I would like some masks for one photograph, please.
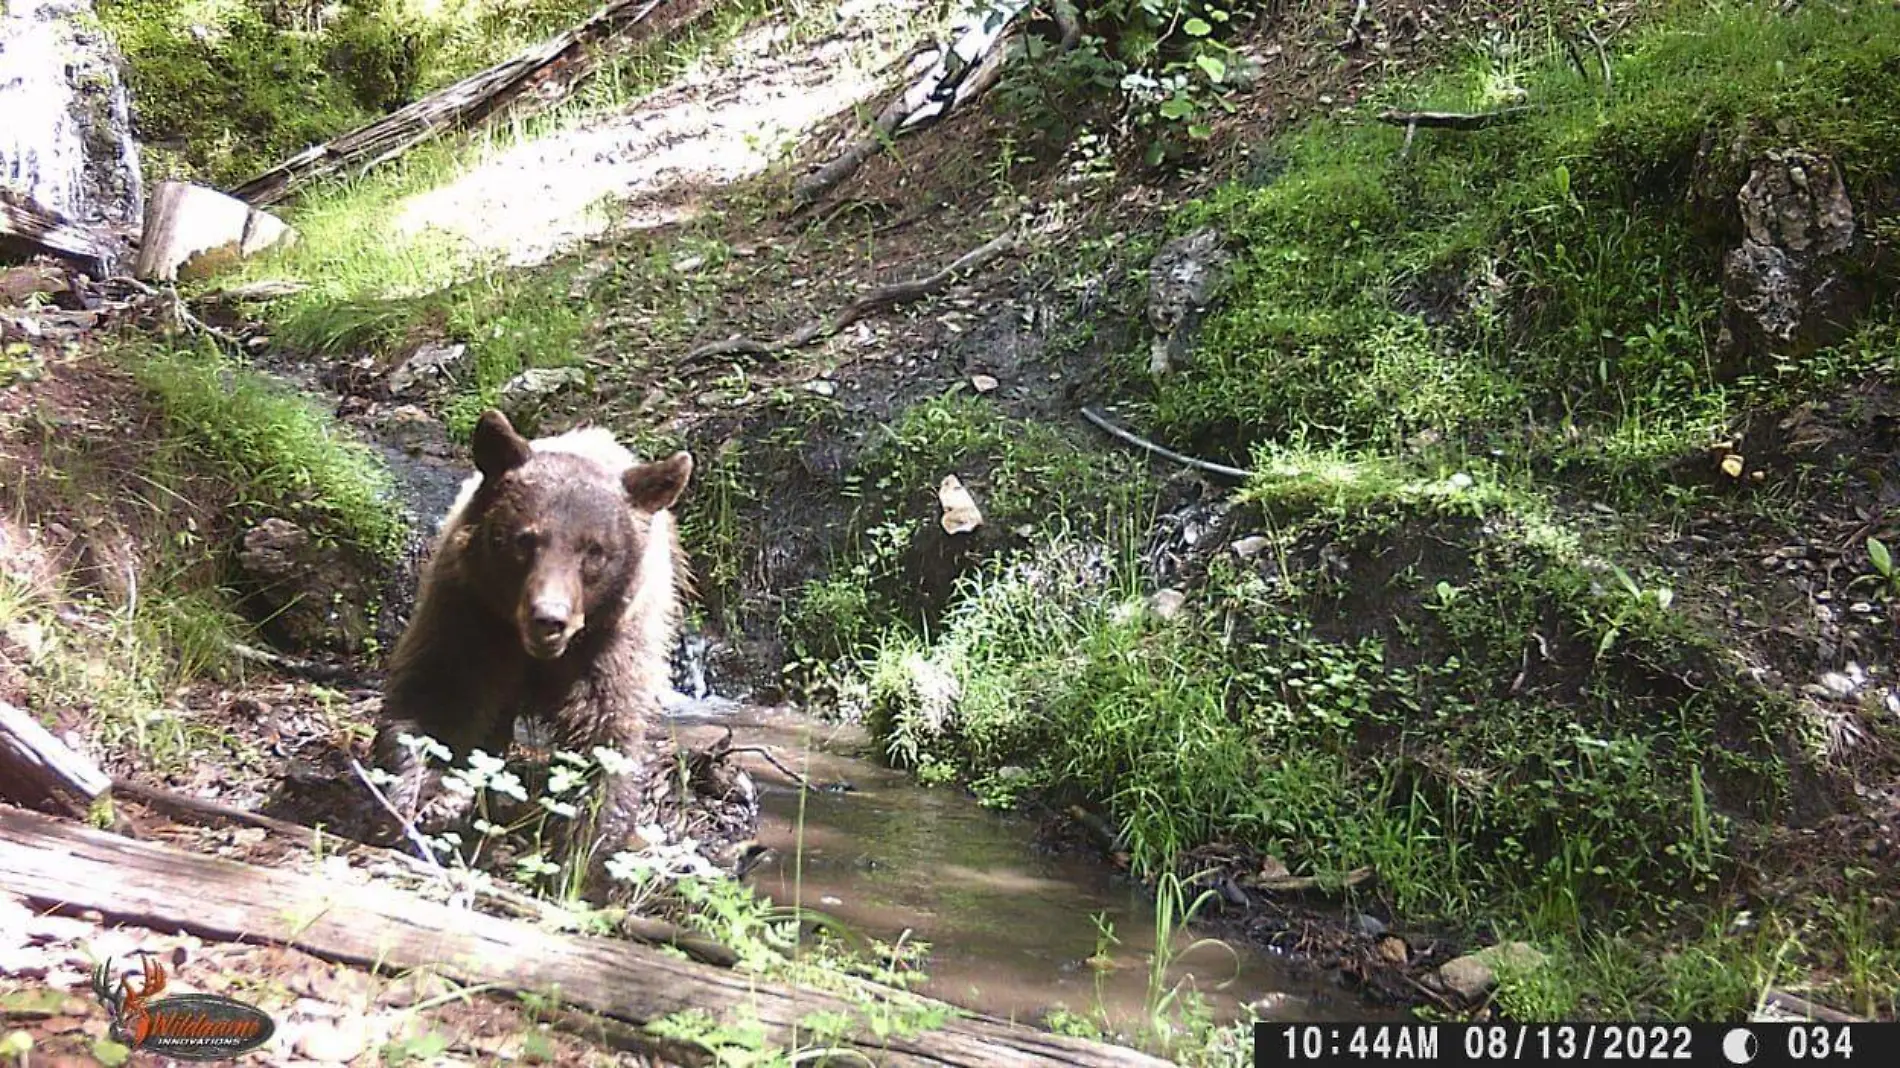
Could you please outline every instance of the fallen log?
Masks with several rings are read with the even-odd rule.
[[[111,787],[111,780],[92,764],[57,739],[24,710],[0,700],[0,785],[0,799],[36,806],[50,801],[80,815]],[[75,798],[85,804],[74,807]]]
[[[94,276],[103,277],[115,252],[102,234],[89,229],[40,204],[31,197],[16,190],[0,187],[0,255],[25,259],[42,253],[75,262]]]
[[[529,100],[542,110],[563,100],[600,62],[593,46],[639,27],[645,32],[661,32],[678,26],[710,7],[710,0],[609,0],[599,10],[579,24],[496,65],[431,94],[377,120],[292,156],[231,190],[232,195],[256,207],[277,203],[305,183],[360,164],[366,168],[391,159],[444,131],[473,126],[514,102]],[[669,17],[647,23],[648,17],[664,6]]]
[[[130,840],[22,810],[0,809],[0,888],[42,906],[96,910],[110,920],[220,940],[286,945],[338,963],[396,972],[427,966],[453,981],[522,993],[558,990],[562,1004],[639,1027],[686,1010],[755,1020],[775,1043],[796,1049],[807,1019],[817,1011],[861,1021],[861,1006],[841,996],[780,986],[747,974],[704,966],[633,944],[547,932],[538,927],[455,909],[382,887],[337,882],[195,854],[159,843]],[[828,1042],[840,1053],[875,1064],[913,1068],[1051,1066],[1162,1066],[1168,1063],[1137,1051],[1050,1034],[985,1016],[962,1013],[916,1035],[862,1033]],[[888,1013],[910,1006],[952,1014],[957,1011],[939,1002],[866,984],[859,987]]]

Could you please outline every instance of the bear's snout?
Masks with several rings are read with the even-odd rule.
[[[542,591],[524,599],[518,622],[524,648],[530,655],[539,659],[550,660],[560,657],[573,637],[583,627],[584,619],[574,599],[553,591]]]

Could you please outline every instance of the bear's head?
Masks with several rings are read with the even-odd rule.
[[[473,455],[483,481],[469,512],[468,557],[482,594],[496,611],[512,618],[525,652],[540,660],[558,660],[587,624],[622,606],[647,556],[654,515],[671,507],[685,488],[694,467],[691,455],[683,451],[657,462],[635,464],[621,471],[591,457],[563,451],[535,450],[497,410],[483,413],[473,432]]]

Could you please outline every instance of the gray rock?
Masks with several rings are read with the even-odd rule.
[[[1761,354],[1800,355],[1840,339],[1866,300],[1848,275],[1848,256],[1855,246],[1858,228],[1840,169],[1832,159],[1797,150],[1778,150],[1758,158],[1736,198],[1743,235],[1742,243],[1725,256],[1723,282],[1725,303],[1718,346],[1726,369],[1737,372],[1752,357]]]
[[[310,1060],[328,1063],[349,1063],[361,1055],[370,1043],[367,1028],[360,1019],[343,1019],[335,1022],[311,1022],[303,1027],[295,1042],[295,1048],[298,1054]]]
[[[504,383],[500,392],[500,407],[511,419],[518,420],[541,409],[558,394],[571,388],[584,387],[588,381],[588,374],[582,367],[533,368],[522,372]]]
[[[1250,559],[1258,555],[1272,544],[1266,536],[1252,535],[1234,541],[1230,546],[1231,551],[1238,557],[1242,559]]]
[[[246,533],[237,556],[250,594],[262,606],[267,629],[280,643],[296,649],[325,649],[354,654],[374,631],[375,583],[349,555],[336,546],[323,544],[297,524],[271,516]]]
[[[1532,971],[1544,965],[1547,958],[1532,946],[1520,941],[1496,945],[1452,960],[1438,969],[1437,977],[1446,989],[1466,1001],[1475,1001],[1496,985],[1498,969],[1516,972]]]
[[[1164,244],[1150,263],[1147,318],[1157,335],[1152,345],[1150,371],[1159,377],[1182,365],[1193,337],[1208,310],[1214,305],[1231,280],[1232,255],[1223,246],[1223,236],[1214,228],[1203,228]]]
[[[389,374],[387,383],[390,393],[397,395],[409,395],[429,389],[447,379],[452,380],[466,361],[467,345],[460,343],[426,343],[418,348]]]
[[[1159,590],[1149,598],[1148,607],[1156,615],[1162,619],[1169,620],[1179,615],[1185,604],[1185,595],[1182,591],[1174,589]]]
[[[1352,922],[1352,929],[1359,935],[1370,938],[1379,938],[1387,932],[1387,926],[1377,918],[1368,914],[1360,913],[1354,916]]]

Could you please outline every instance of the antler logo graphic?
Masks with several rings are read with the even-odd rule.
[[[110,981],[110,958],[94,971],[92,988],[112,1013],[111,1038],[133,1049],[139,1048],[151,1034],[152,1015],[146,1003],[165,988],[166,977],[162,967],[148,957],[140,961],[141,988],[134,990],[127,976],[120,976],[120,990],[114,994]]]
[[[166,988],[166,973],[158,963],[141,953],[138,987],[134,987],[129,976],[120,975],[117,991],[113,987],[110,959],[93,971],[92,990],[112,1015],[108,1036],[132,1050],[147,1049],[184,1060],[224,1060],[263,1046],[274,1034],[274,1021],[258,1008],[220,995],[182,993],[156,1001],[151,1000]]]

